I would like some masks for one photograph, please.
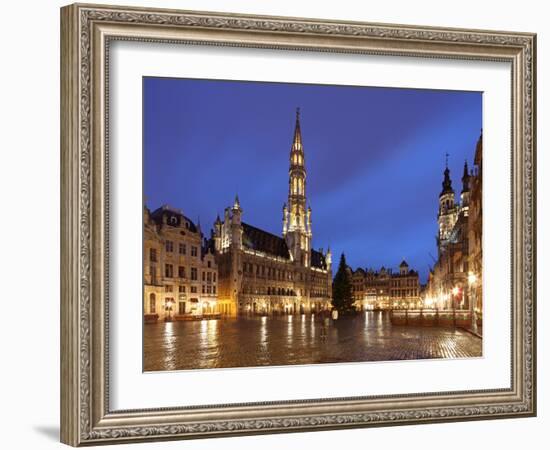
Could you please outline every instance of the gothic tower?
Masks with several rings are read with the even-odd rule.
[[[439,251],[447,244],[451,236],[451,232],[457,220],[457,210],[455,202],[455,193],[453,189],[448,166],[448,161],[446,161],[446,167],[444,173],[444,179],[442,183],[442,190],[439,197],[439,203],[438,222],[439,226],[438,243]]]
[[[470,178],[467,161],[464,161],[464,168],[463,172],[462,181],[463,187],[461,193],[461,209],[467,217],[468,215],[469,204],[470,194]]]
[[[306,208],[306,176],[305,161],[300,124],[300,111],[297,107],[296,114],[296,120],[294,133],[294,137],[290,152],[289,185],[288,201],[283,208],[283,233],[290,251],[294,260],[307,267],[310,267],[310,249],[312,233],[311,230],[311,208]]]

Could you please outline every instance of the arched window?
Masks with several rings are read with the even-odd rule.
[[[151,315],[152,314],[156,313],[156,298],[154,293],[151,293],[150,296],[149,307]]]

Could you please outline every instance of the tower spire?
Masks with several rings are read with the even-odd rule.
[[[302,140],[300,124],[300,107],[296,107],[296,116],[295,127],[293,143],[294,145],[298,144],[300,147],[302,144]]]
[[[300,124],[300,108],[296,108],[296,121],[293,140],[290,153],[289,182],[288,208],[289,214],[289,232],[295,229],[305,231],[307,223],[306,208],[306,175],[304,150],[302,144],[302,140]]]
[[[295,260],[308,267],[310,263],[310,243],[312,235],[311,228],[311,209],[307,209],[305,155],[302,143],[302,139],[300,121],[300,108],[296,108],[296,117],[294,135],[289,157],[289,186],[287,207],[283,211],[283,232],[292,256]]]
[[[445,155],[446,157],[444,175],[444,179],[442,183],[442,191],[440,195],[440,196],[445,194],[454,192],[452,188],[452,182],[450,176],[450,171],[448,167],[448,158],[449,154],[447,152]]]

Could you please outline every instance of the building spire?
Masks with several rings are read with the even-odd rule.
[[[450,176],[450,171],[448,167],[448,158],[449,154],[447,153],[445,154],[446,158],[444,174],[444,179],[442,183],[442,191],[440,195],[443,195],[447,193],[451,193],[454,192],[452,188],[452,184]]]
[[[296,108],[296,122],[293,142],[290,153],[289,186],[288,208],[294,220],[291,220],[291,225],[295,224],[301,226],[298,221],[306,216],[306,196],[305,192],[306,182],[305,157],[302,142],[300,123],[300,108]]]
[[[296,107],[296,117],[295,128],[293,144],[295,145],[298,144],[302,144],[301,130],[300,125],[300,107]]]
[[[238,194],[236,194],[234,203],[233,208],[235,210],[239,210],[241,209]]]

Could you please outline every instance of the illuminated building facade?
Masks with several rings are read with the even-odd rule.
[[[482,166],[482,137],[480,136],[476,148],[474,159],[474,168],[470,176],[470,196],[468,226],[469,271],[470,296],[472,297],[472,309],[475,309],[480,320],[482,317],[482,307],[483,303],[482,290],[483,273],[482,266]]]
[[[151,213],[148,208],[144,208],[144,268],[143,272],[144,282],[144,313],[146,321],[186,319],[195,316],[205,316],[218,313],[217,295],[218,275],[213,249],[203,237],[200,226],[194,223],[179,210],[165,205]]]
[[[424,304],[444,309],[456,309],[471,310],[473,306],[472,302],[475,295],[478,307],[481,311],[482,250],[481,245],[482,223],[482,211],[481,207],[482,189],[481,161],[482,157],[482,136],[480,136],[476,148],[474,160],[474,169],[469,171],[467,162],[464,163],[460,200],[456,203],[448,166],[444,172],[443,188],[439,198],[438,222],[439,226],[437,239],[438,253],[438,258],[429,276]]]
[[[419,276],[418,272],[410,269],[406,261],[401,261],[398,273],[384,267],[377,271],[370,269],[365,269],[359,268],[351,273],[354,302],[356,309],[361,310],[384,309],[393,309],[416,308],[420,306],[420,291]]]
[[[243,210],[237,196],[232,206],[225,209],[223,220],[218,217],[214,225],[213,238],[219,275],[219,290],[218,297],[222,314],[233,316],[243,314],[287,314],[317,312],[329,309],[331,300],[332,272],[331,252],[312,249],[312,209],[307,206],[305,157],[300,124],[299,110],[297,110],[294,137],[290,153],[288,202],[283,205],[282,235],[278,236],[243,222]]]

